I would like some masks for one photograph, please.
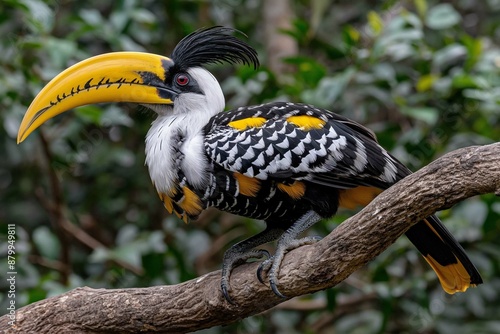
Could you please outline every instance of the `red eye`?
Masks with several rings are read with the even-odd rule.
[[[188,76],[183,74],[178,74],[175,79],[177,84],[181,86],[184,86],[188,84],[190,79],[189,78]]]

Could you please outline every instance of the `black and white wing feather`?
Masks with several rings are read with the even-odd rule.
[[[323,185],[342,189],[365,185],[385,189],[409,174],[409,170],[396,160],[377,143],[373,133],[361,125],[329,111],[302,104],[286,103],[273,103],[269,104],[241,108],[214,116],[205,128],[205,148],[208,156],[214,164],[227,170],[262,180],[289,178],[295,180],[305,180]]]

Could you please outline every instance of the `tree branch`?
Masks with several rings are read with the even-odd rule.
[[[361,212],[347,220],[322,240],[314,245],[302,247],[286,255],[279,278],[279,289],[289,297],[293,297],[333,287],[378,255],[415,223],[438,210],[448,208],[465,199],[479,194],[492,193],[500,196],[500,142],[490,145],[464,148],[451,152],[406,178],[381,194]],[[214,272],[186,282],[171,286],[108,290],[104,289],[78,288],[61,295],[37,302],[17,310],[17,318],[14,327],[7,325],[10,320],[7,315],[0,318],[0,328],[10,328],[7,333],[23,332],[52,333],[78,333],[117,332],[124,333],[139,332],[176,333],[192,331],[233,322],[268,309],[284,301],[272,293],[267,285],[260,284],[256,278],[257,263],[249,263],[236,268],[231,278],[231,295],[237,305],[231,305],[225,301],[220,292],[220,271]]]

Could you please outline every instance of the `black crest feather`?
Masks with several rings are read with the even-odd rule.
[[[176,67],[182,70],[186,70],[187,68],[201,66],[212,63],[222,63],[226,62],[234,64],[239,63],[247,65],[251,65],[255,68],[259,67],[259,62],[256,50],[246,43],[232,35],[234,31],[244,34],[234,29],[218,26],[209,28],[200,29],[184,37],[175,47],[170,57],[174,62]]]

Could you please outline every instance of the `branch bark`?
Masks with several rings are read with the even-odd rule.
[[[286,255],[279,278],[279,289],[290,298],[333,287],[378,255],[415,223],[438,210],[448,208],[465,199],[479,194],[494,193],[500,197],[500,142],[489,145],[464,148],[451,152],[406,178],[381,194],[361,212],[347,220],[322,240],[314,245],[302,247]],[[104,289],[78,288],[61,295],[37,302],[17,310],[15,326],[9,326],[10,319],[6,316],[0,317],[0,329],[5,328],[7,333],[133,333],[137,332],[164,333],[182,333],[230,323],[264,311],[284,301],[272,293],[267,285],[260,284],[256,278],[257,263],[249,263],[236,268],[231,278],[231,296],[238,305],[231,305],[225,301],[220,292],[220,271],[214,272],[177,285],[111,290]]]

